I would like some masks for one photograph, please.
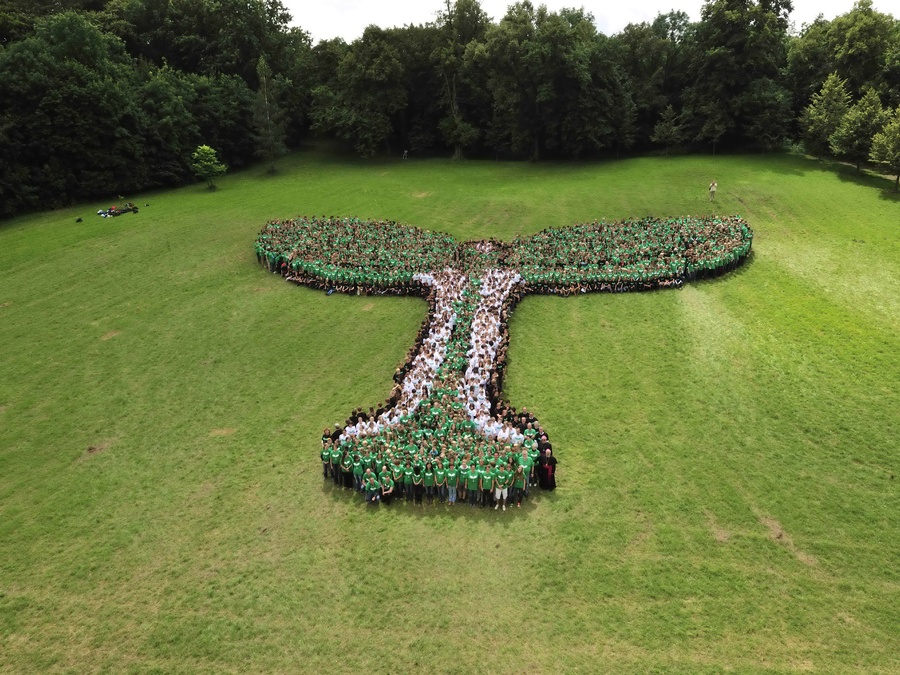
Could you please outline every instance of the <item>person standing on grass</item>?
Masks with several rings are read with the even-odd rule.
[[[476,503],[479,493],[479,487],[481,479],[481,475],[477,470],[476,465],[473,463],[469,468],[468,472],[465,476],[465,482],[466,488],[469,498],[470,507],[474,507]]]
[[[509,493],[511,473],[506,465],[501,465],[496,473],[494,481],[495,487],[494,493],[495,501],[495,511],[501,505],[504,512],[505,511]]]
[[[456,502],[457,496],[457,484],[459,472],[453,464],[451,464],[446,471],[446,479],[447,499],[449,504],[453,506]]]
[[[435,472],[431,462],[427,462],[423,474],[423,480],[424,490],[430,505],[433,505],[435,488]]]
[[[717,188],[717,183],[714,178],[709,187],[709,197],[711,202],[715,201],[715,197]]]
[[[413,468],[410,461],[407,459],[404,469],[404,479],[403,477],[404,486],[405,500],[409,503],[413,502],[414,490]]]
[[[446,476],[447,471],[439,459],[434,469],[435,475],[435,486],[439,499],[440,503],[444,503],[447,499]]]
[[[539,472],[539,484],[542,489],[550,491],[556,489],[556,467],[558,462],[552,454],[552,450],[548,448],[540,459]]]
[[[527,482],[527,478],[524,466],[520,465],[515,470],[513,477],[513,495],[514,499],[517,503],[517,507],[521,507],[521,503],[523,498]]]
[[[494,490],[496,486],[496,480],[497,470],[490,464],[486,464],[482,476],[482,508],[489,507],[491,504]]]

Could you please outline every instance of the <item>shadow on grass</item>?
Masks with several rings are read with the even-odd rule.
[[[355,505],[361,510],[376,512],[384,509],[400,511],[408,516],[420,519],[442,518],[447,516],[473,518],[499,524],[531,514],[539,501],[556,502],[557,492],[546,492],[536,487],[531,489],[528,496],[523,502],[521,507],[507,505],[507,512],[477,505],[471,507],[468,502],[460,502],[452,506],[436,501],[430,505],[423,496],[423,504],[417,504],[401,499],[394,499],[390,505],[379,503],[375,505],[366,503],[362,494],[354,490],[338,487],[330,480],[322,480],[321,491],[322,495],[340,503]]]
[[[896,179],[892,177],[878,173],[879,168],[863,166],[861,170],[857,170],[855,165],[831,159],[818,159],[811,157],[796,156],[797,164],[784,162],[774,163],[767,165],[772,172],[794,175],[802,175],[810,172],[835,174],[842,182],[855,184],[864,187],[879,189],[879,198],[891,201],[900,201],[900,194],[896,187]]]

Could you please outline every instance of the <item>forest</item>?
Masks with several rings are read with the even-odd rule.
[[[380,154],[484,158],[559,159],[611,158],[646,153],[798,150],[860,164],[871,160],[892,175],[900,173],[900,20],[872,9],[871,0],[858,0],[845,14],[791,30],[791,0],[707,0],[698,22],[674,10],[610,36],[598,32],[592,16],[580,8],[551,12],[526,0],[509,6],[505,15],[492,21],[477,0],[449,0],[437,6],[435,22],[387,29],[372,25],[350,44],[339,38],[314,43],[278,0],[0,0],[0,218],[33,209],[48,209],[86,199],[193,182],[191,157],[200,144],[213,148],[222,162],[233,169],[261,160],[273,171],[275,158],[312,137],[333,138],[364,157]]]

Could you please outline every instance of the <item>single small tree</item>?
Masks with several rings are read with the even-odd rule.
[[[869,156],[874,136],[882,130],[888,118],[888,114],[883,108],[879,97],[875,91],[870,89],[859,101],[850,108],[844,116],[839,126],[829,139],[829,143],[832,153],[840,157],[845,157],[854,162],[859,172],[861,162]]]
[[[889,122],[884,126],[883,130],[874,136],[871,146],[870,160],[883,166],[896,177],[895,189],[900,193],[900,106],[893,113]]]
[[[217,177],[226,173],[228,166],[219,161],[215,150],[209,146],[205,145],[201,145],[193,152],[191,166],[196,176],[201,180],[206,180],[209,191],[215,189],[214,179]]]
[[[680,145],[684,139],[684,133],[679,117],[675,112],[673,107],[670,103],[662,113],[660,119],[655,126],[651,137],[651,141],[665,146],[665,153],[668,157],[670,147]]]
[[[275,159],[288,151],[285,143],[286,135],[283,112],[277,102],[274,88],[272,72],[264,56],[260,56],[257,65],[257,73],[259,81],[259,86],[254,110],[255,140],[257,147],[255,153],[268,164],[268,173],[276,173]]]
[[[812,95],[810,104],[804,109],[800,119],[803,136],[808,151],[819,157],[829,151],[829,140],[840,125],[850,105],[850,96],[846,88],[846,81],[841,79],[836,73],[831,73],[828,77],[819,92]]]

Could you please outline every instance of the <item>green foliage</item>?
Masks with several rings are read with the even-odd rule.
[[[257,78],[259,83],[254,110],[254,115],[256,151],[257,156],[264,160],[268,166],[268,173],[275,173],[275,159],[288,151],[284,141],[286,136],[283,112],[277,101],[276,94],[271,71],[264,56],[260,56],[257,67]]]
[[[102,32],[80,14],[62,13],[39,21],[35,34],[0,52],[0,129],[4,130],[0,166],[0,216],[28,208],[58,206],[86,196],[127,192],[145,183],[145,176],[138,158],[140,154],[141,111],[135,93],[140,86],[120,41]]]
[[[651,140],[655,143],[663,145],[665,148],[666,155],[668,155],[670,147],[680,145],[684,139],[684,134],[680,120],[672,105],[668,105],[662,113],[660,119],[655,126]]]
[[[355,41],[340,60],[334,84],[321,84],[312,91],[313,107],[311,115],[313,130],[332,134],[353,144],[358,153],[363,156],[372,156],[381,145],[388,145],[392,129],[391,117],[405,106],[407,94],[402,77],[403,67],[399,52],[391,41],[389,32],[370,25],[359,40]]]
[[[808,152],[820,157],[829,150],[829,140],[838,129],[850,106],[850,96],[846,88],[846,81],[840,78],[836,73],[832,73],[826,80],[820,91],[813,95],[810,104],[804,109],[800,122],[803,132],[803,136]]]
[[[880,132],[875,135],[871,143],[870,160],[883,166],[897,177],[895,189],[900,190],[900,106],[894,112],[891,118]]]
[[[883,109],[879,98],[875,91],[870,89],[857,103],[850,107],[842,119],[840,124],[828,140],[832,153],[839,157],[844,157],[854,162],[859,171],[861,161],[869,156],[873,137],[882,130],[888,118],[887,112]]]
[[[789,14],[792,8],[790,0],[709,0],[702,9],[702,19],[696,29],[696,40],[692,69],[696,77],[685,92],[685,106],[692,114],[695,141],[711,144],[714,152],[717,144],[725,139],[742,144],[761,143],[765,148],[777,147],[787,132],[787,125],[790,119],[789,95],[782,83],[782,72],[786,62],[786,42]]]
[[[217,177],[225,174],[227,170],[227,166],[219,161],[215,150],[207,145],[201,145],[196,148],[192,155],[191,167],[198,179],[206,181],[208,189],[212,190],[216,188],[214,181]]]

